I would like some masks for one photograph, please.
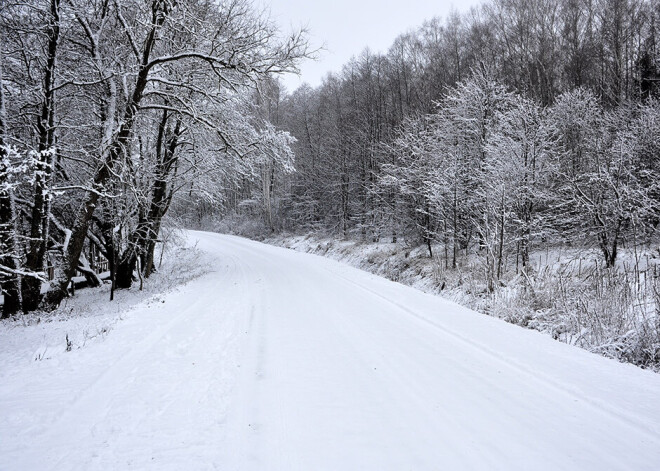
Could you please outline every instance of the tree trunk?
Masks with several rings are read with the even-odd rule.
[[[0,260],[0,264],[10,270],[15,270],[19,267],[14,257],[16,256],[16,248],[14,226],[14,208],[12,195],[4,193],[0,195],[0,250],[4,256]],[[21,286],[21,277],[16,273],[0,273],[0,281],[2,285],[2,292],[5,298],[4,304],[2,308],[2,318],[8,317],[18,312],[22,309]]]
[[[108,263],[108,267],[110,274],[111,288],[110,301],[114,300],[117,258],[115,247],[114,233],[113,222],[103,219],[99,225],[104,241],[106,256]]]
[[[146,279],[155,272],[155,266],[154,261],[156,244],[161,225],[161,220],[159,220],[154,222],[152,233],[153,237],[150,237],[147,243],[146,254],[145,258],[144,271],[144,275]]]
[[[38,165],[35,177],[34,198],[34,203],[32,207],[29,250],[27,255],[25,268],[30,271],[37,272],[42,272],[45,266],[49,229],[49,215],[52,196],[48,193],[52,183],[53,166],[54,122],[55,90],[54,85],[57,51],[60,30],[59,23],[60,0],[50,0],[50,20],[47,31],[48,41],[46,63],[44,74],[44,99],[41,106],[41,111],[37,124],[37,128],[39,136],[38,154]],[[23,292],[23,310],[28,311],[34,310],[38,307],[41,297],[41,280],[35,277],[28,277],[23,280],[22,288]]]
[[[504,190],[502,193],[500,213],[499,228],[499,235],[497,269],[497,280],[500,280],[502,275],[503,251],[505,231],[505,205]]]
[[[272,214],[272,193],[274,181],[274,166],[272,162],[267,162],[262,169],[262,179],[263,203],[264,219],[267,226],[272,233],[274,229]]]
[[[344,165],[342,165],[343,171],[341,177],[341,220],[341,228],[343,237],[345,238],[347,234],[348,229],[349,209],[349,177],[346,170]]]
[[[532,204],[528,203],[526,206],[526,211],[524,217],[524,223],[525,225],[522,232],[522,236],[519,242],[519,250],[518,250],[521,260],[523,271],[527,272],[529,268],[529,254],[531,235],[531,218]],[[518,255],[517,258],[518,261]]]
[[[603,227],[599,236],[600,247],[604,258],[606,268],[610,268],[614,267],[618,253],[618,248],[619,234],[624,221],[619,220],[611,237],[609,237],[605,228]]]
[[[2,314],[2,318],[8,317],[22,310],[21,278],[16,271],[19,267],[16,257],[18,256],[17,246],[15,237],[16,233],[14,201],[12,191],[8,188],[6,191],[0,190],[0,252],[3,256],[0,260],[0,265],[6,268],[8,272],[0,272],[0,280],[4,297],[4,302]],[[6,156],[2,146],[4,145],[0,137],[0,173],[4,173],[5,169],[4,160]]]
[[[458,211],[457,190],[454,186],[453,197],[452,213],[453,225],[453,242],[452,265],[452,269],[457,269],[457,261],[459,249],[459,240],[458,217]]]
[[[85,278],[87,283],[89,287],[98,287],[102,285],[102,281],[97,274],[91,267],[85,256],[81,254],[80,258],[79,263],[77,270],[81,272]]]
[[[13,191],[8,185],[6,189],[0,188],[0,252],[2,256],[0,264],[10,271],[16,271],[19,267],[17,260],[18,253],[16,241],[16,224]],[[21,278],[17,273],[4,273],[0,276],[4,297],[4,304],[1,318],[5,318],[18,312],[22,309]],[[3,83],[3,58],[0,54],[0,174],[6,174],[10,165],[5,147],[7,143],[6,138],[6,118]]]
[[[176,153],[180,137],[183,132],[181,122],[177,121],[171,136],[166,140],[166,128],[168,117],[167,111],[164,111],[160,124],[156,146],[156,155],[157,159],[156,172],[149,209],[145,217],[139,222],[135,232],[131,235],[128,248],[122,256],[117,271],[117,288],[128,289],[132,284],[134,271],[138,262],[147,277],[153,269],[153,253],[163,217],[168,209],[173,195],[171,190],[168,194],[168,182],[172,176],[176,174],[178,161]]]
[[[618,252],[618,237],[613,238],[610,246],[607,241],[607,236],[601,236],[601,249],[603,253],[606,268],[610,268],[614,267]]]
[[[129,250],[125,255],[125,257],[120,260],[116,268],[115,279],[115,287],[118,289],[128,289],[132,286],[133,276],[137,262],[137,255],[135,250]]]
[[[4,297],[4,302],[2,314],[2,318],[8,317],[22,310],[21,277],[15,272],[19,267],[16,258],[18,255],[17,246],[15,237],[16,233],[14,203],[12,191],[8,189],[7,191],[0,191],[0,251],[3,255],[0,261],[0,265],[15,273],[0,273],[0,280]],[[0,160],[4,160],[5,156],[1,146],[0,149]],[[4,164],[0,163],[0,174],[4,171]]]
[[[432,230],[431,223],[430,206],[428,201],[426,201],[425,213],[424,218],[424,240],[426,244],[429,254],[429,258],[433,259],[432,242]]]

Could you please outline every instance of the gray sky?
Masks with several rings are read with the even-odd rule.
[[[397,36],[422,24],[424,20],[437,16],[445,18],[451,10],[466,11],[473,5],[483,3],[483,0],[359,0],[260,0],[263,5],[270,6],[271,16],[285,32],[304,25],[309,28],[312,45],[316,47],[324,45],[327,50],[321,52],[318,61],[307,61],[301,65],[301,79],[294,75],[288,75],[281,77],[290,92],[305,81],[313,86],[319,85],[326,74],[331,71],[336,72],[353,56],[358,54],[368,46],[373,52],[385,52]]]

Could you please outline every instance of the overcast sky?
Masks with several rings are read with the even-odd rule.
[[[385,52],[397,36],[422,24],[424,20],[437,16],[445,18],[452,9],[460,11],[468,10],[472,5],[483,3],[483,0],[379,0],[261,0],[262,4],[270,7],[271,16],[285,32],[303,26],[309,27],[311,43],[316,47],[325,46],[326,51],[321,51],[319,61],[306,61],[301,68],[301,79],[294,75],[283,76],[283,80],[290,92],[305,81],[313,86],[319,85],[327,72],[338,71],[352,57],[368,47],[374,52]]]

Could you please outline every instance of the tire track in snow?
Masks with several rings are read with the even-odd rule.
[[[469,354],[475,358],[474,364],[498,364],[503,372],[508,370],[510,376],[518,375],[522,379],[515,379],[518,384],[524,385],[528,394],[535,390],[538,397],[533,398],[536,404],[542,398],[546,398],[549,406],[553,404],[561,406],[564,413],[571,413],[566,418],[570,420],[592,420],[596,423],[608,423],[617,430],[624,429],[633,432],[631,436],[641,437],[646,447],[658,447],[659,439],[658,434],[647,421],[637,419],[642,416],[625,416],[630,412],[625,409],[613,407],[588,395],[555,377],[533,369],[509,355],[504,354],[482,343],[469,338],[453,329],[439,324],[392,298],[393,294],[386,290],[377,291],[342,274],[336,269],[328,267],[329,263],[313,264],[315,269],[322,269],[334,279],[341,280],[348,290],[339,290],[329,282],[316,280],[316,283],[325,283],[327,289],[336,293],[341,292],[352,298],[347,292],[356,289],[368,295],[362,298],[377,300],[390,307],[383,310],[391,312],[391,308],[405,314],[407,318],[414,319],[416,324],[426,329],[430,328],[448,340],[454,346],[455,355]],[[256,243],[233,238],[225,238],[226,242],[245,252],[247,260],[255,256],[259,259],[267,258],[270,264],[277,265],[290,271],[298,270],[305,275],[306,264],[302,260],[311,261],[313,256],[291,252],[286,254],[285,249],[261,246]],[[477,388],[500,392],[501,397],[514,392],[505,389],[505,385],[498,383],[497,378],[471,377],[466,373],[461,380],[459,371],[459,380],[465,384],[473,384]],[[361,342],[364,348],[360,350],[362,355],[372,353],[383,346],[369,341],[369,333],[365,330],[350,340],[355,344]],[[610,466],[617,469],[628,469],[630,464],[625,462],[625,457],[610,456]],[[406,378],[405,386],[413,392],[416,378],[407,371],[399,369],[398,373],[402,378]],[[562,353],[575,349],[575,354],[585,356],[585,352],[559,344],[553,344],[551,348],[563,349]],[[534,425],[540,425],[521,416],[518,420],[525,420],[532,431]],[[602,366],[607,360],[595,357],[593,363]],[[528,338],[531,333],[520,329],[521,338]],[[479,319],[482,325],[496,320],[485,318]],[[313,257],[319,261],[335,263],[320,257]],[[507,325],[507,331],[513,331],[519,328]],[[372,275],[366,274],[365,279],[377,278]],[[589,423],[580,423],[581,429]],[[294,260],[300,260],[300,265],[295,264]],[[446,308],[451,309],[452,305],[447,303]],[[519,409],[521,404],[512,404]],[[621,366],[612,363],[613,368]],[[303,282],[302,291],[307,287]],[[492,450],[496,457],[498,451]],[[421,391],[417,385],[417,393]],[[431,296],[417,293],[422,296]],[[593,412],[588,414],[587,409]],[[573,416],[572,411],[578,415]]]
[[[602,402],[589,397],[565,384],[557,383],[554,379],[547,376],[538,371],[533,370],[511,357],[505,356],[498,352],[459,333],[439,324],[392,299],[374,290],[326,268],[331,273],[349,285],[365,291],[429,326],[440,331],[472,349],[477,350],[491,358],[495,358],[505,367],[514,368],[523,374],[548,388],[580,400],[597,410],[618,420],[630,427],[646,434],[660,446],[660,438],[655,430],[649,427],[645,422],[641,423],[637,420],[633,420],[619,411]]]

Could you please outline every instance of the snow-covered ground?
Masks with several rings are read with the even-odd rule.
[[[109,332],[67,353],[64,340],[40,361],[17,341],[0,344],[0,469],[24,470],[71,469],[374,470],[498,469],[658,470],[660,460],[660,375],[622,364],[552,340],[548,336],[475,313],[450,302],[326,259],[229,236],[191,231],[190,238],[208,253],[215,271],[123,313]],[[32,328],[13,325],[11,333],[18,340]]]
[[[426,246],[413,247],[405,243],[369,242],[358,239],[341,239],[321,234],[294,235],[285,233],[265,238],[265,243],[323,256],[445,298],[482,313],[522,326],[543,332],[558,340],[616,359],[660,372],[660,268],[658,247],[620,249],[616,269],[608,270],[602,267],[598,250],[560,247],[532,252],[532,271],[527,277],[516,270],[515,263],[507,269],[505,264],[500,284],[494,292],[488,292],[484,272],[483,260],[477,257],[459,258],[458,269],[446,268],[442,246],[434,246],[433,257],[429,257]]]

